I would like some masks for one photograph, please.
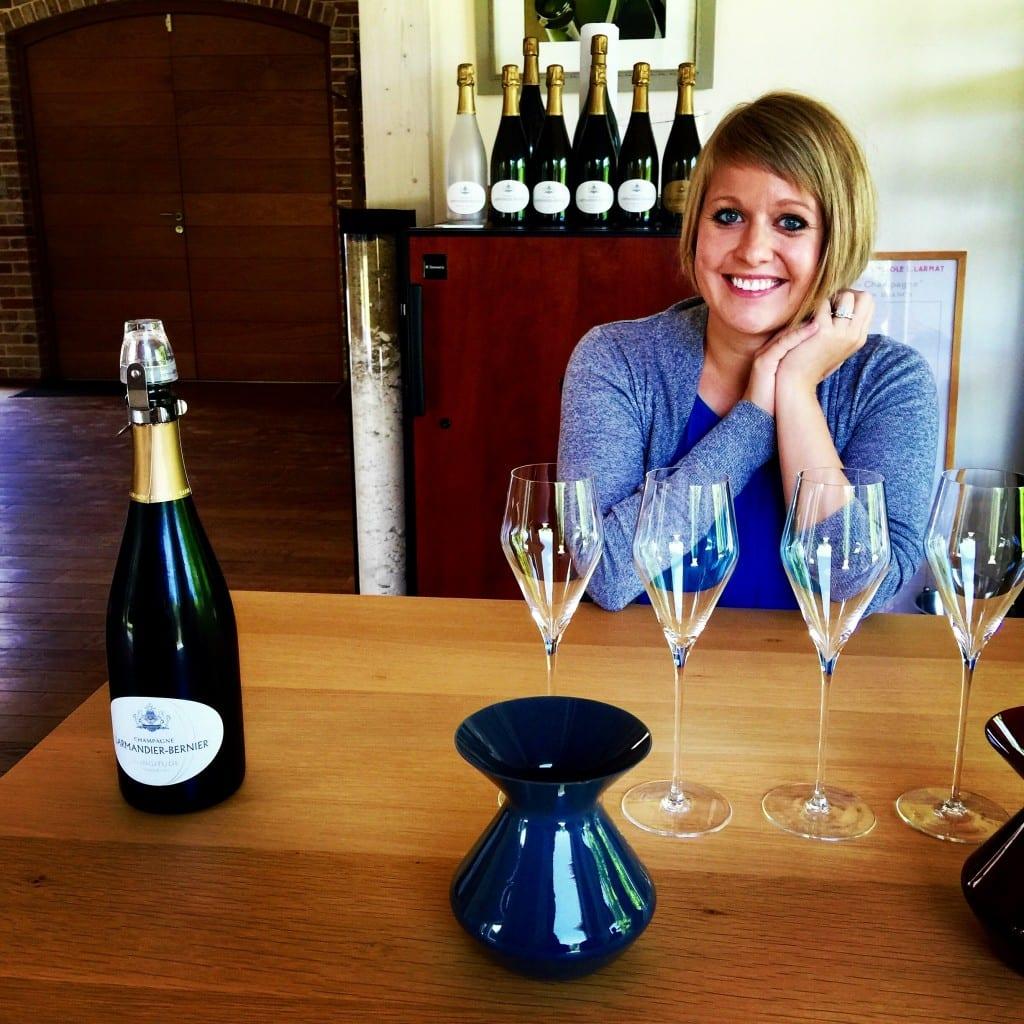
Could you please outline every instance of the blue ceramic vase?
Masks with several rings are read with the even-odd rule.
[[[598,800],[600,795],[616,778],[639,763],[650,751],[651,739],[645,724],[624,710],[597,701],[553,696],[513,700],[482,709],[465,720],[456,731],[455,744],[462,757],[494,782],[506,794],[504,804],[455,872],[449,893],[453,913],[464,929],[507,968],[535,977],[570,978],[593,972],[626,949],[649,924],[655,908],[655,888],[643,866]]]

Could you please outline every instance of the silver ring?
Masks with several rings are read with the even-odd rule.
[[[840,310],[833,313],[833,319],[853,320],[854,316],[854,312],[852,311]]]

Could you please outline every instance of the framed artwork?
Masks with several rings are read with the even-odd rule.
[[[628,87],[633,63],[646,60],[652,67],[651,88],[675,89],[678,63],[692,60],[696,65],[698,89],[710,88],[713,83],[713,61],[715,0],[476,0],[478,71],[478,90],[486,93],[499,91],[502,65],[522,62],[522,39],[531,34],[540,40],[539,64],[542,71],[551,63],[562,64],[568,78],[580,74],[579,33],[584,23],[607,22],[619,27],[617,48],[620,84]]]
[[[939,398],[940,437],[945,439],[938,452],[938,471],[952,466],[955,452],[956,419],[963,298],[967,253],[960,251],[934,252],[884,252],[876,254],[853,287],[870,292],[875,299],[876,309],[870,329],[872,333],[881,333],[912,346],[924,356],[935,377]]]
[[[853,287],[871,292],[877,306],[869,331],[887,335],[912,346],[924,356],[936,380],[939,402],[939,445],[935,475],[954,464],[961,330],[967,253],[960,251],[933,252],[882,252],[876,254]],[[920,610],[919,604],[936,585],[926,561],[889,603],[887,611],[910,613]]]

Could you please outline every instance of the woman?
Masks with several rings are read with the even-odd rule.
[[[570,361],[564,384],[559,459],[561,476],[593,475],[604,515],[605,555],[588,588],[595,601],[609,610],[623,607],[643,593],[630,556],[645,471],[673,464],[700,481],[728,476],[734,493],[741,559],[720,603],[730,606],[796,608],[779,556],[779,542],[796,476],[802,468],[849,466],[877,470],[885,479],[894,563],[870,606],[878,609],[914,573],[921,559],[937,446],[937,403],[934,383],[925,361],[911,348],[867,331],[873,310],[872,297],[849,287],[865,268],[872,250],[875,222],[874,192],[863,153],[845,126],[825,106],[797,94],[771,93],[730,113],[707,142],[693,176],[680,244],[683,269],[700,295],[654,316],[596,327],[580,341]]]

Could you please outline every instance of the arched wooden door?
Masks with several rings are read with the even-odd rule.
[[[120,4],[91,10],[92,23],[81,24],[74,14],[37,27],[22,48],[30,116],[30,145],[35,164],[45,283],[60,376],[72,379],[110,378],[115,372],[122,322],[129,317],[158,316],[166,321],[183,376],[225,380],[339,380],[341,375],[342,343],[326,29],[234,5],[170,4],[159,13],[119,12]]]

